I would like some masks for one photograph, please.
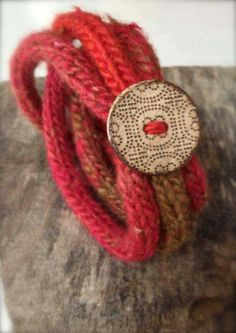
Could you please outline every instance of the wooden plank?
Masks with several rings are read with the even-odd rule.
[[[128,265],[111,258],[88,234],[79,224],[62,199],[50,175],[45,157],[43,141],[39,134],[17,109],[7,83],[0,85],[0,145],[1,149],[0,168],[1,181],[0,202],[0,237],[1,273],[5,290],[7,304],[16,332],[72,332],[137,333],[141,332],[180,333],[223,333],[236,331],[235,314],[235,253],[236,179],[235,175],[236,157],[236,130],[235,91],[236,73],[235,68],[168,68],[164,70],[166,79],[178,85],[188,93],[197,105],[202,126],[202,131],[198,150],[208,173],[210,188],[210,199],[209,204],[198,219],[197,228],[190,242],[175,254],[167,257],[155,257],[148,262]]]

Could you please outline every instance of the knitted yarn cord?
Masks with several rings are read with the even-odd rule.
[[[32,34],[24,39],[17,48],[11,60],[11,82],[19,106],[35,126],[39,128],[44,138],[48,160],[52,174],[64,198],[80,221],[106,250],[119,259],[126,261],[141,261],[152,257],[156,251],[160,253],[169,253],[179,248],[186,240],[193,226],[193,215],[202,208],[206,200],[206,179],[204,171],[195,155],[179,170],[163,175],[148,176],[133,169],[120,160],[110,145],[106,133],[106,123],[109,110],[116,96],[129,86],[137,82],[150,79],[163,79],[158,60],[152,48],[139,27],[135,24],[126,24],[120,23],[111,18],[106,22],[96,15],[84,12],[77,8],[73,12],[60,15],[54,21],[52,29]],[[48,63],[48,71],[42,101],[36,89],[34,79],[34,70],[40,61]],[[146,131],[163,131],[165,124],[154,124]],[[82,47],[75,47],[73,41],[79,39]]]

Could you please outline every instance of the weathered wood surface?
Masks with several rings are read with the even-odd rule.
[[[0,233],[1,273],[5,289],[6,301],[16,332],[45,333],[81,333],[157,333],[225,333],[236,331],[235,316],[235,259],[236,255],[234,243],[236,220],[236,179],[235,175],[236,161],[236,113],[235,109],[236,73],[235,68],[171,68],[165,70],[166,78],[186,90],[192,97],[198,107],[202,128],[200,145],[198,150],[208,173],[210,188],[210,200],[208,206],[198,219],[198,227],[190,242],[175,254],[165,258],[155,257],[147,263],[127,265],[112,258],[92,240],[86,231],[79,224],[62,199],[50,175],[46,161],[43,141],[39,134],[16,108],[15,102],[10,93],[8,83],[0,86],[1,115],[0,121],[1,131],[1,185],[0,196],[1,208]]]

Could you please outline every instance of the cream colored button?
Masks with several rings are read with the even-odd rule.
[[[183,90],[169,82],[154,80],[143,81],[129,87],[118,96],[113,103],[108,116],[107,129],[109,139],[116,152],[124,162],[144,173],[150,174],[165,173],[172,171],[183,165],[193,152],[197,144],[199,136],[199,120],[196,112],[196,108],[191,99]],[[167,132],[159,134],[151,134],[144,131],[148,123],[159,121],[167,125]]]

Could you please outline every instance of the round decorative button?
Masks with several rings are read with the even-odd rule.
[[[129,87],[120,94],[115,100],[110,110],[108,118],[107,127],[108,137],[115,150],[124,162],[144,173],[150,174],[165,173],[173,171],[183,165],[191,155],[197,144],[199,136],[199,120],[196,112],[196,108],[191,99],[183,90],[169,82],[154,80],[149,80],[140,82]]]

